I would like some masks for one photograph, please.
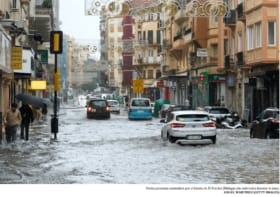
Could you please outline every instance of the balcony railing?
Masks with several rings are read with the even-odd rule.
[[[237,65],[243,65],[244,63],[243,52],[238,52],[237,55]]]
[[[225,16],[224,17],[224,23],[227,25],[235,25],[236,23],[236,11],[234,10],[230,10],[229,14]]]
[[[230,62],[230,56],[228,55],[226,55],[224,61],[224,65],[225,69],[230,69],[230,65],[231,67]]]
[[[237,9],[237,16],[238,20],[244,20],[245,19],[244,8],[243,3],[239,3],[241,4],[238,4]]]

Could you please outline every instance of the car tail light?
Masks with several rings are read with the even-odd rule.
[[[172,123],[170,124],[171,128],[181,128],[185,126],[185,124],[181,123]]]
[[[272,118],[272,123],[277,124],[279,124],[280,123],[280,119],[274,118],[273,120]]]
[[[110,107],[108,105],[106,108],[106,111],[110,111]]]
[[[214,122],[211,122],[203,124],[204,127],[216,127],[215,123]]]
[[[93,108],[92,107],[88,107],[87,110],[87,111],[92,112],[93,110]]]

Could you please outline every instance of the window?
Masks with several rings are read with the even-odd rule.
[[[148,30],[148,43],[151,44],[153,43],[153,31],[152,30]]]
[[[211,54],[212,52],[211,56],[213,57],[217,57],[218,55],[218,45],[216,44],[211,44]]]
[[[238,32],[238,39],[237,37],[238,41],[238,52],[241,52],[243,50],[242,43],[243,43],[242,38],[242,33],[240,32]]]
[[[149,55],[147,56],[152,57],[153,57],[153,50],[154,49],[150,48],[148,49],[148,53]]]
[[[253,39],[254,41],[253,32],[253,26],[251,25],[247,27],[247,34],[248,32],[247,37],[247,48],[248,50],[253,49]]]
[[[148,79],[153,79],[153,70],[148,70],[148,77],[147,75]]]
[[[274,21],[269,21],[268,24],[268,45],[275,45],[276,41],[276,31],[275,33],[276,29],[276,22]]]
[[[262,27],[261,22],[257,23],[256,24],[256,47],[261,47],[262,45]]]

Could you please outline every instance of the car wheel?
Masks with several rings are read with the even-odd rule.
[[[170,143],[175,143],[176,142],[175,138],[171,136],[168,134],[167,137]]]
[[[212,137],[212,140],[213,144],[216,144],[216,136]]]

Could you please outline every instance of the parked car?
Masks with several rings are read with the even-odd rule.
[[[120,106],[118,100],[107,100],[108,103],[110,107],[110,112],[113,113],[120,114]]]
[[[253,121],[251,125],[250,132],[250,138],[267,138],[265,139],[274,138],[279,138],[279,125],[280,121],[279,116],[279,109],[277,108],[268,108],[264,110],[263,109],[262,113],[257,116],[256,120]]]
[[[152,119],[152,115],[151,102],[149,98],[132,98],[130,101],[128,113],[128,118],[129,120],[138,119],[146,119],[150,120]]]
[[[167,139],[170,143],[187,144],[207,144],[216,143],[216,137],[217,133],[215,123],[213,120],[211,120],[208,113],[204,111],[192,110],[187,110],[185,111],[175,111],[171,112],[167,120],[167,123],[162,127],[161,132],[161,136],[162,140],[167,141]]]
[[[221,125],[221,122],[225,117],[230,115],[230,110],[228,108],[220,106],[206,106],[205,105],[204,110],[210,114],[210,118],[215,121],[217,125],[215,126],[219,127],[223,127]]]
[[[87,117],[88,119],[93,118],[102,118],[109,119],[110,117],[110,110],[109,105],[107,101],[103,99],[92,99],[88,101],[87,108]]]
[[[159,111],[159,118],[163,118],[162,119],[166,117],[166,115],[168,108],[172,105],[170,104],[163,104],[162,103],[161,108]]]
[[[166,113],[165,117],[166,121],[171,112],[176,111],[190,110],[190,107],[185,105],[170,105],[167,110]]]

